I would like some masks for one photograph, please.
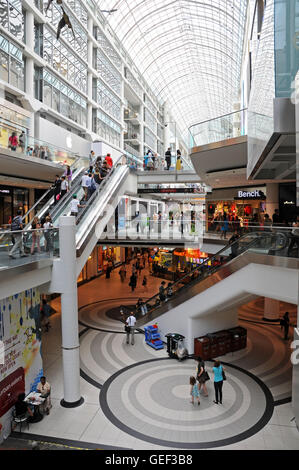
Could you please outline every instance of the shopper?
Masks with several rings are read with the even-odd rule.
[[[134,336],[136,320],[134,313],[135,312],[130,312],[130,316],[127,318],[126,323],[129,328],[127,332],[127,338],[126,343],[129,344],[130,340],[130,334],[131,336],[131,344],[134,345]]]
[[[144,292],[147,292],[148,291],[147,286],[147,278],[145,275],[142,282],[143,289],[144,287]]]
[[[109,261],[106,267],[106,279],[110,279],[110,277],[113,267],[113,265],[111,261]]]
[[[236,243],[240,236],[237,229],[235,229],[235,231],[231,238],[229,239],[229,243],[231,246],[231,257],[232,259],[236,257],[238,255],[238,251],[239,245],[240,244]]]
[[[91,151],[89,155],[89,165],[91,166],[93,163],[95,156],[95,155],[94,151]]]
[[[21,150],[23,154],[25,150],[25,142],[26,138],[25,133],[23,130],[19,136],[19,147],[21,147]]]
[[[190,384],[191,388],[190,388],[191,402],[194,406],[194,398],[196,398],[199,406],[200,404],[200,397],[198,385],[197,385],[195,377],[191,376],[190,379]]]
[[[159,297],[161,302],[165,301],[166,299],[166,293],[165,295],[166,287],[165,289],[166,282],[164,281],[162,281],[159,289]]]
[[[14,255],[14,253],[18,250],[19,250],[21,257],[27,257],[28,255],[24,253],[23,238],[23,234],[22,232],[23,228],[22,215],[21,217],[22,211],[20,210],[17,211],[17,216],[12,220],[11,227],[11,231],[14,232],[12,236],[12,238],[14,245],[10,252],[9,253],[9,257],[13,259],[16,259]]]
[[[106,158],[105,156],[105,160],[106,162],[110,169],[111,168],[113,167],[113,161],[110,154],[111,153],[107,153]]]
[[[11,136],[9,138],[9,143],[8,147],[13,151],[16,151],[16,149],[18,145],[18,139],[16,133],[17,132],[13,132]]]
[[[85,195],[84,198],[86,202],[88,198],[88,190],[90,182],[90,179],[87,171],[85,171],[84,175],[82,177],[81,182],[81,186],[83,190]]]
[[[228,226],[228,222],[226,213],[224,213],[223,218],[221,225],[221,238],[225,239],[227,238]]]
[[[222,390],[224,378],[223,374],[225,369],[223,367],[220,362],[221,361],[215,361],[213,369],[214,374],[214,378],[215,398],[214,403],[217,404],[222,404]]]
[[[178,149],[177,151],[177,155],[176,170],[179,171],[182,169],[181,155],[181,151]]]
[[[136,272],[133,272],[130,278],[129,286],[131,287],[131,291],[134,292],[135,289],[137,284],[137,277],[135,273]]]
[[[165,154],[165,158],[167,166],[167,168],[165,169],[169,170],[171,165],[171,148],[168,148],[168,149]]]
[[[90,198],[94,192],[95,192],[97,188],[95,180],[92,173],[89,173],[89,178],[88,195],[88,199],[90,199]]]
[[[203,388],[204,396],[208,398],[208,393],[206,385],[206,382],[210,379],[208,374],[205,369],[205,364],[201,357],[199,355],[197,358],[197,367],[196,376],[197,378],[199,391],[201,390],[201,386]]]
[[[25,399],[25,393],[22,393],[18,395],[17,403],[16,401],[15,406],[15,415],[20,418],[23,417],[33,417],[33,412],[28,404],[24,401]]]
[[[41,251],[40,247],[40,243],[41,231],[38,229],[41,229],[41,224],[39,219],[36,215],[36,218],[35,216],[31,225],[32,233],[32,240],[31,251],[31,255],[33,255],[35,251],[35,245],[37,245],[37,250],[39,254]]]
[[[285,329],[284,330],[284,340],[288,340],[288,335],[290,323],[289,314],[289,312],[286,312],[283,317],[283,318],[280,322],[281,328]]]
[[[78,213],[78,209],[81,208],[85,207],[84,205],[80,205],[80,203],[78,199],[76,193],[75,195],[74,193],[73,198],[70,204],[71,216],[73,216],[77,217]]]
[[[172,284],[173,283],[169,282],[167,288],[167,298],[168,298],[172,297],[173,293],[172,288]]]
[[[53,250],[53,234],[52,230],[53,226],[51,217],[52,216],[48,215],[45,220],[45,222],[42,226],[44,229],[44,235],[46,243],[46,252],[52,252]]]
[[[279,226],[281,223],[279,212],[278,208],[277,210],[276,208],[275,211],[272,217],[273,225],[274,226]]]
[[[298,257],[299,251],[299,220],[297,217],[297,221],[293,223],[293,227],[290,236],[290,243],[288,249],[287,255],[288,257],[292,256],[292,251],[295,246],[297,247],[297,252],[296,257]]]
[[[66,178],[66,176],[62,176],[61,181],[61,192],[60,194],[62,199],[64,196],[68,191],[68,182]]]
[[[54,196],[54,205],[56,205],[57,204],[60,197],[61,187],[62,180],[60,179],[59,175],[56,175],[56,178],[54,183],[52,187],[53,188]]]
[[[69,189],[71,188],[72,178],[72,171],[69,165],[68,164],[64,175],[66,178],[68,183],[68,187]]]
[[[122,283],[123,283],[126,277],[126,269],[124,265],[122,265],[119,271],[120,278]]]

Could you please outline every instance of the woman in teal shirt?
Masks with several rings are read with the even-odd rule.
[[[224,369],[221,364],[220,361],[215,361],[213,369],[214,374],[214,378],[215,398],[214,403],[217,404],[219,403],[222,404],[222,397],[223,377],[223,373]]]

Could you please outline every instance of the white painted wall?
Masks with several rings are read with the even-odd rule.
[[[111,156],[114,164],[123,154],[124,153],[114,148],[103,142],[93,142],[92,145],[91,149],[94,151],[96,156],[106,156],[108,152]]]
[[[167,312],[157,319],[158,326],[162,337],[171,332],[180,333],[186,337],[186,345],[190,353],[194,353],[194,338],[219,330],[236,326],[236,313],[233,313],[235,308],[257,297],[263,296],[295,304],[298,304],[298,270],[251,263],[206,290]]]
[[[90,152],[92,143],[89,141],[75,134],[70,132],[62,127],[56,125],[50,121],[39,117],[39,139],[49,143],[53,145],[57,146],[81,156],[88,156]]]

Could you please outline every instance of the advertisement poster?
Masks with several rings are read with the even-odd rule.
[[[40,294],[38,289],[30,289],[19,294],[0,300],[0,339],[3,343],[4,347],[4,363],[0,364],[0,442],[10,434],[11,413],[15,402],[19,393],[25,392],[26,394],[35,389],[43,373],[42,367],[41,344],[40,303]]]

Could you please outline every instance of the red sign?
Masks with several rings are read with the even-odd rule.
[[[0,382],[0,417],[4,415],[17,401],[18,395],[25,392],[25,383],[24,368],[20,367]]]

